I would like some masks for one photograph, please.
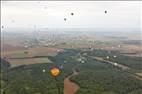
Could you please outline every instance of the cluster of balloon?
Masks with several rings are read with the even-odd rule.
[[[51,74],[55,79],[58,90],[58,94],[60,94],[60,86],[59,88],[57,77],[60,73],[60,69],[56,67],[55,67],[50,70]]]
[[[69,14],[73,16],[74,14],[75,13],[71,13]],[[68,18],[64,18],[64,21],[68,20],[66,19]]]

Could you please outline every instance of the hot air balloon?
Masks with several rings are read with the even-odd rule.
[[[71,13],[72,17],[74,14],[75,13]]]
[[[56,77],[57,76],[61,73],[60,72],[59,68],[55,67],[50,70],[52,76]]]
[[[63,65],[62,65],[58,68],[63,69]]]
[[[0,27],[3,29],[4,27],[5,26]]]
[[[58,94],[60,94],[60,85],[57,83],[59,83],[57,79],[57,77],[60,73],[60,69],[56,67],[55,67],[50,70],[51,74],[55,79],[57,88],[58,90]]]
[[[111,57],[108,56],[105,58],[109,59]]]
[[[41,71],[45,72],[47,70],[44,69]]]
[[[64,22],[65,21],[68,19],[64,18]]]

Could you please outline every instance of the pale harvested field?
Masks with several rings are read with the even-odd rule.
[[[10,46],[6,48],[10,48],[9,49],[5,49],[1,51],[2,57],[8,57],[23,56],[31,56],[29,57],[33,56],[48,55],[52,55],[53,53],[53,55],[58,53],[59,52],[63,51],[63,49],[55,48],[43,47],[39,47],[31,48],[27,49],[22,47],[16,46],[18,47],[14,46],[16,47]],[[29,54],[24,54],[24,51],[27,51],[28,53]]]
[[[27,51],[31,52],[29,54],[38,56],[36,55],[46,55],[57,54],[58,52],[62,52],[64,50],[62,49],[57,48],[51,47],[53,48],[49,47],[34,47],[36,48],[31,48]]]
[[[116,46],[102,47],[103,50],[114,51],[118,51],[123,54],[127,56],[131,56],[142,57],[142,47],[139,45],[126,45],[122,44],[121,47]]]
[[[53,56],[57,54],[59,52],[63,51],[63,49],[56,48],[42,47],[38,47],[30,48],[28,49],[21,46],[14,46],[9,44],[5,44],[4,46],[3,44],[3,47],[1,51],[1,56],[2,58],[6,58],[10,63],[12,67],[21,65],[26,64],[26,65],[29,64],[44,63],[51,63],[51,61],[47,58],[29,58],[27,59],[28,58],[24,59],[9,59],[12,58],[20,58],[27,57],[42,56]],[[29,53],[24,53],[26,51]]]
[[[123,54],[124,52],[125,54],[123,55],[131,56],[142,57],[142,45],[135,45],[121,44],[116,45],[115,43],[115,45],[111,44],[107,44],[109,45],[70,45],[72,46],[67,45],[60,47],[63,48],[69,48],[73,49],[84,48],[92,48],[104,50],[111,51],[118,51]],[[122,46],[119,46],[120,45]]]
[[[142,77],[142,73],[135,73],[138,75]]]
[[[27,65],[31,64],[44,63],[53,63],[47,58],[32,58],[30,59],[8,59],[9,63],[10,61],[11,67],[13,67],[21,65]]]

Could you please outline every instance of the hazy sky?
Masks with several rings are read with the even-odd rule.
[[[140,29],[141,24],[142,2],[140,1],[65,1],[18,1],[3,1],[2,4],[1,14],[2,24],[5,28],[32,28],[36,25],[37,28],[93,28],[112,29],[117,28],[121,29],[125,28],[129,29],[131,28],[136,29]],[[67,21],[64,21],[64,18],[67,18]],[[105,14],[104,12],[106,9],[107,13]],[[70,15],[73,11],[74,15]]]

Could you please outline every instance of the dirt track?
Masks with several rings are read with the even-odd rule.
[[[107,60],[104,60],[104,59],[100,57],[96,57],[90,56],[90,57],[99,61],[108,63],[114,66],[122,69],[125,70],[129,69],[129,67],[118,63]],[[118,65],[115,65],[116,64]]]
[[[78,91],[80,87],[75,83],[70,81],[70,79],[73,75],[74,76],[78,74],[75,70],[73,70],[73,74],[69,76],[66,78],[65,77],[64,84],[64,94],[74,94]]]
[[[92,58],[99,61],[103,62],[108,63],[123,70],[127,70],[131,68],[129,67],[125,65],[124,65],[114,62],[108,60],[104,60],[104,59],[100,57],[96,57],[90,56]],[[140,80],[142,80],[142,76],[141,76],[137,74],[130,73],[132,76]],[[117,65],[116,66],[116,64],[117,64]]]

